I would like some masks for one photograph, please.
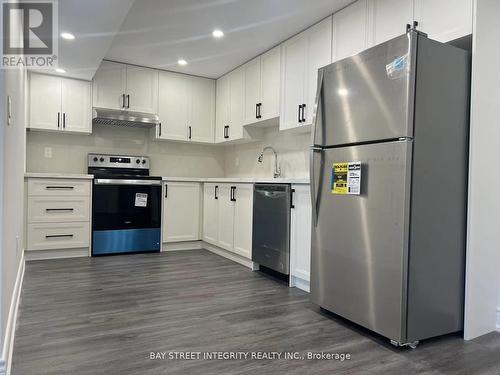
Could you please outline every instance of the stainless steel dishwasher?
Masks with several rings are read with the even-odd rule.
[[[289,184],[254,184],[254,191],[253,221],[252,250],[252,261],[278,272],[287,275],[289,274],[290,246],[290,219],[291,197],[291,189]]]

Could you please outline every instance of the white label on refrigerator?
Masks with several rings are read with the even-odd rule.
[[[334,163],[332,173],[332,185],[331,190],[332,194],[349,195],[359,195],[361,188],[361,162],[342,162],[338,163]]]
[[[148,194],[144,193],[136,193],[135,198],[135,206],[138,207],[147,207],[147,204]]]

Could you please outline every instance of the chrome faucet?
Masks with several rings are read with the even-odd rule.
[[[262,163],[264,155],[264,152],[267,150],[271,150],[274,154],[275,158],[274,173],[274,178],[279,178],[281,175],[281,170],[278,162],[278,158],[277,153],[274,148],[270,146],[265,146],[267,147],[264,147],[258,158],[258,162],[261,163]]]

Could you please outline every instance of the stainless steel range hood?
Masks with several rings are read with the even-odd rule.
[[[132,127],[149,128],[154,127],[159,124],[159,118],[157,115],[145,113],[126,111],[98,108],[93,108],[93,124],[98,124],[114,126],[123,126]]]

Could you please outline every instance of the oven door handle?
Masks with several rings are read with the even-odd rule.
[[[161,181],[159,180],[142,180],[122,179],[95,179],[95,185],[130,185],[153,186],[161,186]]]

